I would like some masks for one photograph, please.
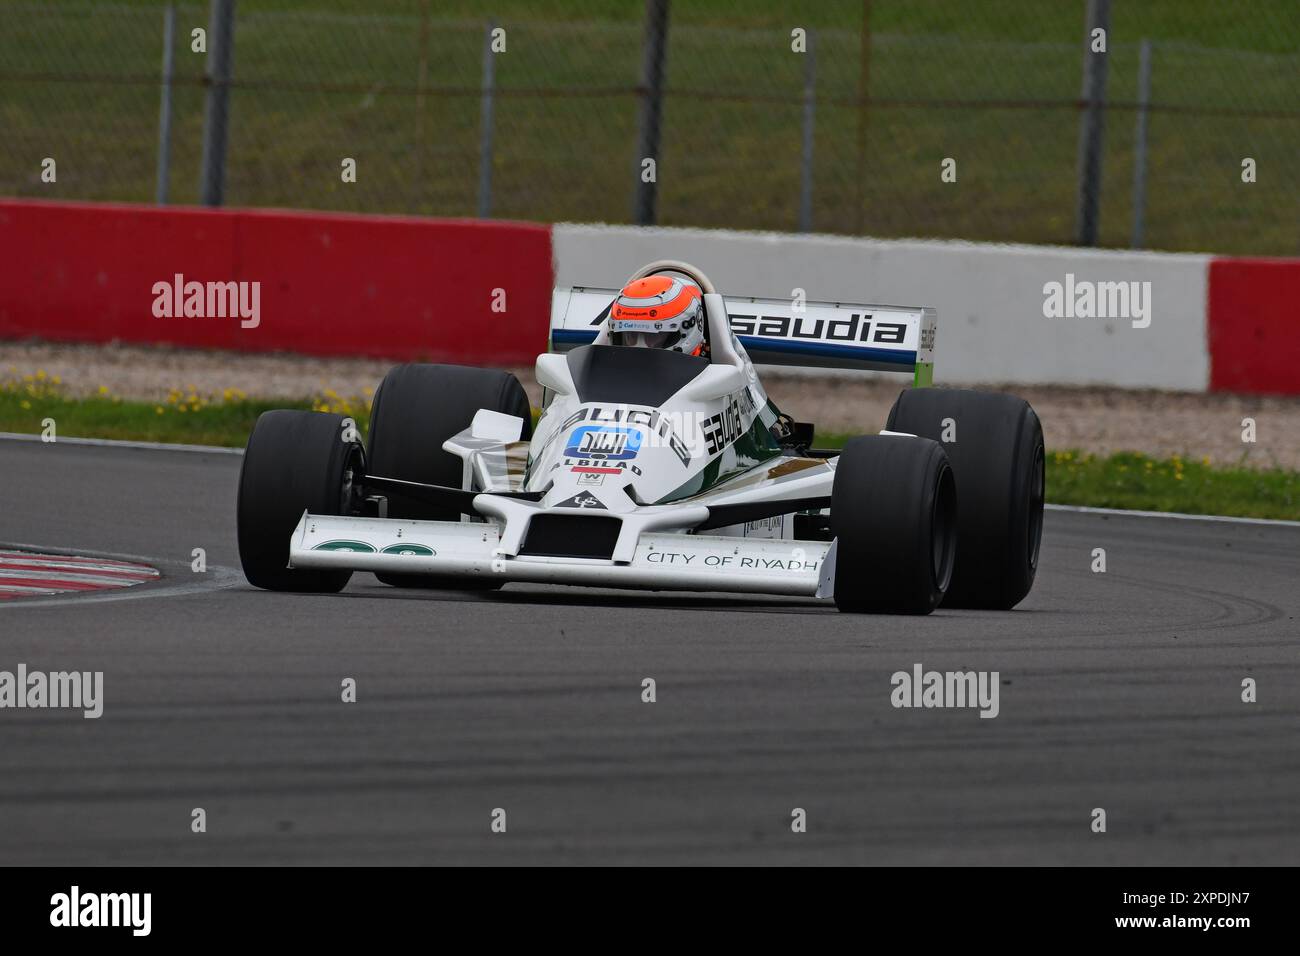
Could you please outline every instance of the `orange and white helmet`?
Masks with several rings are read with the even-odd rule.
[[[623,288],[611,307],[608,323],[611,343],[615,345],[660,348],[697,356],[703,353],[706,339],[704,331],[705,313],[700,288],[679,278],[663,275],[653,275],[632,282]]]

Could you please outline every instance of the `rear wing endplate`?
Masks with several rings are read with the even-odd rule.
[[[797,305],[790,300],[729,296],[724,298],[731,329],[754,364],[853,369],[911,373],[917,386],[932,384],[937,315],[934,309],[813,301]],[[607,316],[617,290],[586,287],[556,288],[553,293],[550,350],[560,352],[591,343]]]

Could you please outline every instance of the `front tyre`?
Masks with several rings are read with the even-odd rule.
[[[953,569],[957,536],[956,495],[952,470],[942,447],[932,440],[891,436],[865,436],[849,440],[838,459],[832,493],[831,524],[835,539],[834,600],[841,611],[877,613],[930,614],[943,600]]]
[[[237,532],[240,557],[245,576],[253,586],[274,591],[331,593],[343,590],[353,573],[349,570],[288,569],[290,536],[305,512],[320,515],[341,515],[350,512],[354,475],[359,477],[364,463],[362,447],[355,439],[355,429],[350,420],[336,414],[291,410],[272,410],[260,415],[248,440],[241,469],[237,507]]]
[[[525,391],[514,375],[503,371],[449,365],[409,364],[392,368],[377,391],[372,405],[369,433],[369,469],[371,474],[421,483],[461,488],[463,477],[463,460],[443,450],[443,442],[470,427],[477,411],[486,409],[523,418],[522,440],[532,437],[531,408]],[[383,573],[375,574],[380,582],[399,588],[441,588],[465,590],[489,590],[499,588],[503,582],[422,574]],[[457,512],[442,510],[415,499],[389,494],[387,517],[458,522],[462,516]]]

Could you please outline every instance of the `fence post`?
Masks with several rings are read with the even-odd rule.
[[[164,9],[163,50],[159,121],[159,135],[155,199],[156,204],[166,204],[168,199],[169,183],[171,128],[172,118],[172,87],[174,66],[175,6],[169,2]]]
[[[427,84],[429,42],[430,32],[431,0],[426,0],[420,6],[420,24],[418,38],[418,59],[415,98],[414,137],[414,154],[412,187],[409,206],[412,213],[420,212],[420,200],[425,182],[424,165],[423,123],[425,108],[425,91]]]
[[[1100,29],[1108,34],[1110,6],[1110,0],[1088,0],[1084,47],[1082,98],[1085,104],[1081,117],[1078,150],[1078,173],[1075,240],[1078,245],[1090,246],[1097,245],[1102,167],[1102,153],[1108,53],[1093,53],[1091,47],[1093,30]],[[1108,35],[1105,48],[1109,49]]]
[[[645,30],[643,44],[643,66],[637,152],[634,158],[636,178],[633,218],[638,225],[651,225],[655,223],[657,212],[657,183],[664,72],[667,43],[669,0],[645,0]],[[642,164],[647,159],[654,160],[654,175],[647,183]]]
[[[200,192],[202,204],[210,206],[221,206],[224,199],[225,169],[228,135],[228,108],[233,48],[235,0],[212,0],[208,41],[205,107]]]
[[[495,56],[492,49],[493,32],[496,27],[496,20],[489,20],[486,27],[483,54],[482,74],[481,121],[478,197],[478,217],[487,218],[491,215],[492,197],[492,179],[494,115],[495,69]]]
[[[871,0],[862,0],[862,17],[860,27],[859,72],[857,91],[858,102],[856,144],[856,168],[854,198],[854,234],[863,234],[865,226],[865,199],[866,155],[871,39]]]
[[[1136,114],[1134,161],[1132,248],[1139,249],[1144,245],[1148,140],[1148,111],[1151,94],[1152,44],[1149,39],[1143,38],[1140,45],[1138,88],[1138,106]]]
[[[809,232],[812,228],[813,170],[814,154],[816,71],[814,32],[810,27],[806,34],[806,40],[803,112],[803,134],[801,164],[801,184],[798,228],[800,232]]]

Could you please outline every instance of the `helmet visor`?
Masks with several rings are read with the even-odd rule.
[[[623,346],[664,349],[670,347],[679,337],[679,333],[674,331],[658,332],[625,331],[612,334],[616,344]]]

